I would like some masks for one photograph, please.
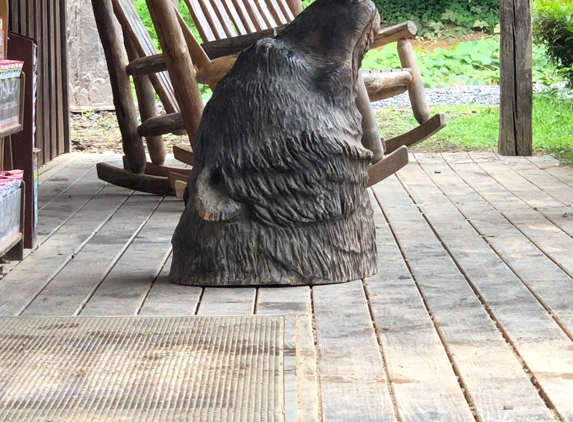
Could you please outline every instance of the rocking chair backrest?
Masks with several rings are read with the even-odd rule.
[[[158,52],[151,38],[139,16],[132,1],[130,0],[113,0],[113,4],[114,12],[124,32],[124,36],[128,36],[136,49],[139,57],[151,56],[157,54]],[[170,78],[166,72],[161,72],[150,75],[150,79],[167,112],[171,113],[179,111],[179,107],[176,100]]]
[[[288,23],[293,20],[295,15],[300,9],[300,0],[290,0],[290,4],[298,2],[298,5],[290,7],[289,0],[185,0],[203,41],[208,42],[257,32],[262,30],[274,28]]]

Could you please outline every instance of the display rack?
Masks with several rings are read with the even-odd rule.
[[[25,184],[23,180],[17,188],[7,193],[0,191],[0,257],[5,256],[11,260],[23,260],[24,236]],[[23,126],[24,100],[25,74],[22,72],[20,76],[20,91],[18,109],[18,119],[15,123],[0,129],[0,146],[4,151],[4,138],[8,139],[8,144],[10,141],[9,136],[22,130]],[[4,163],[0,163],[0,170]],[[11,163],[11,157],[7,160]],[[12,148],[7,148],[10,152]]]

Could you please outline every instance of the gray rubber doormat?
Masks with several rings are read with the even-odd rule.
[[[143,317],[109,318],[0,318],[0,420],[17,422],[122,421],[284,421],[283,361],[284,322],[281,316],[197,317],[162,318]]]

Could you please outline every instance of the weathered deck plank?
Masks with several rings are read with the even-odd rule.
[[[84,154],[73,154],[67,153],[59,156],[47,163],[41,166],[38,170],[38,183],[41,185],[48,179],[67,166],[77,159],[82,159],[82,160],[86,158]]]
[[[36,248],[44,242],[78,212],[84,207],[100,192],[106,187],[106,183],[98,179],[95,165],[86,172],[77,174],[79,182],[68,188],[65,194],[61,194],[54,198],[41,209],[38,211],[37,236],[37,241]],[[43,195],[43,189],[40,189],[40,199]],[[118,160],[115,156],[109,161]]]
[[[561,166],[558,161],[554,158],[550,156],[545,155],[541,156],[526,157],[528,161],[529,161],[548,173],[555,177],[568,186],[573,187],[573,168],[565,165]]]
[[[52,279],[50,283],[26,309],[22,314],[28,316],[39,316],[43,315],[58,316],[67,316],[79,314],[85,305],[149,219],[161,201],[160,197],[139,193],[135,193],[122,205],[108,222],[102,227],[58,274]]]
[[[170,253],[171,243],[171,234],[175,228],[183,207],[181,201],[174,198],[165,198],[160,203],[142,229],[136,236],[81,312],[81,316],[104,316],[133,315],[138,313],[149,291],[165,264],[166,260]],[[122,303],[122,307],[114,306],[119,301]]]
[[[71,160],[65,163],[65,167],[59,168],[57,172],[53,172],[50,176],[45,175],[43,179],[42,189],[39,190],[38,201],[38,207],[40,211],[47,205],[55,199],[65,194],[68,189],[76,184],[81,182],[81,180],[88,171],[95,168],[95,165],[99,162],[115,158],[113,154],[90,155],[86,158],[81,159],[74,153]]]
[[[569,337],[573,337],[573,308],[570,301],[573,296],[573,279],[569,276],[543,253],[526,237],[477,193],[466,184],[447,164],[452,156],[448,154],[444,154],[445,161],[440,158],[433,159],[430,155],[416,156],[426,172],[440,189],[455,204],[458,209],[487,242],[524,283],[549,312],[568,333]]]
[[[535,178],[541,182],[545,182],[549,189],[553,190],[555,195],[563,198],[558,200],[537,186],[508,165],[513,161],[507,160],[502,160],[494,155],[484,155],[483,153],[479,155],[469,154],[474,160],[478,158],[477,165],[498,183],[526,204],[542,215],[570,236],[573,236],[573,218],[568,218],[570,214],[573,217],[573,207],[570,205],[573,201],[573,189],[562,183],[558,187],[553,184],[547,184],[549,177],[556,181],[555,179],[548,175],[547,179],[539,175]],[[524,162],[522,159],[518,162]]]
[[[482,303],[487,304],[490,315],[533,376],[537,387],[542,389],[543,395],[559,408],[562,415],[566,420],[573,418],[573,405],[568,394],[563,396],[563,392],[573,390],[573,381],[552,374],[573,373],[573,364],[570,360],[573,344],[561,328],[518,277],[506,266],[504,262],[490,247],[483,238],[449,200],[439,190],[419,167],[413,166],[411,172],[404,172],[400,178],[416,202],[425,204],[424,213],[428,221],[465,275]],[[539,406],[543,406],[540,399],[530,402],[531,418]],[[432,173],[436,179],[446,179],[454,175],[446,173]]]
[[[170,239],[183,205],[172,198],[151,197],[105,184],[97,179],[93,164],[104,160],[121,166],[121,155],[69,154],[40,170],[40,245],[0,280],[0,316],[31,315],[138,315],[158,316],[284,314],[285,318],[285,421],[438,421],[573,420],[573,360],[573,242],[570,210],[573,198],[573,169],[559,165],[552,157],[501,157],[493,153],[416,154],[409,166],[373,188],[381,207],[374,203],[381,271],[364,281],[315,287],[251,288],[203,288],[174,285],[167,280],[170,263]]]
[[[573,187],[553,175],[545,170],[540,168],[529,160],[522,160],[510,159],[510,157],[498,156],[501,161],[544,192],[566,205],[573,206]]]
[[[569,276],[573,276],[573,238],[554,225],[548,223],[547,219],[495,181],[475,163],[462,163],[454,161],[449,161],[451,166],[462,179],[477,192],[502,215],[524,234],[533,243],[565,271]]]
[[[370,421],[396,421],[395,409],[390,395],[389,382],[385,372],[361,280],[348,283],[313,287],[313,302],[315,314],[317,342],[319,360],[318,365],[323,415],[325,421],[355,422]]]
[[[224,316],[247,315],[252,315],[254,312],[257,292],[255,288],[244,287],[232,288],[234,287],[220,288],[209,287],[204,289],[199,305],[197,315],[220,315]]]
[[[203,291],[202,287],[177,285],[169,282],[168,277],[169,271],[171,264],[171,256],[170,256],[150,291],[144,302],[139,314],[147,316],[157,315],[174,316],[190,316],[196,314],[198,305]]]
[[[385,181],[384,191],[377,196],[396,236],[399,244],[409,263],[412,272],[420,287],[429,309],[445,343],[467,396],[480,418],[485,421],[512,418],[526,420],[553,420],[552,416],[530,381],[526,372],[472,288],[440,241],[429,226],[418,208],[426,209],[426,205],[413,203],[396,178],[390,178]],[[420,167],[415,163],[410,163],[400,175],[413,172]],[[461,217],[450,222],[454,230],[465,220]]]
[[[297,368],[296,354],[308,354],[311,361],[316,362],[312,358],[314,351],[314,341],[311,350],[301,341],[297,341],[297,337],[303,336],[310,331],[312,317],[311,294],[309,287],[294,287],[272,288],[260,288],[257,297],[256,314],[267,315],[285,315],[284,365],[285,387],[285,421],[318,421],[318,388],[316,378],[316,367],[310,369],[306,374],[302,374],[303,368]],[[302,412],[298,411],[300,405]],[[297,333],[297,329],[302,331]],[[300,378],[300,383],[296,381]]]
[[[379,274],[366,279],[366,290],[387,365],[401,421],[468,421],[473,420],[472,412],[463,394],[443,344],[426,309],[417,286],[413,280],[389,228],[374,197],[372,201],[375,212],[379,265]],[[374,187],[380,195],[384,195],[384,182]]]
[[[63,269],[84,246],[112,217],[128,198],[129,192],[124,189],[112,186],[106,186],[97,196],[90,201],[90,206],[81,209],[68,220],[65,226],[60,229],[1,280],[0,287],[0,316],[15,316],[20,314],[28,305],[59,272]]]

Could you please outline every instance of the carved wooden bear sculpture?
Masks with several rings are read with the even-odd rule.
[[[173,257],[170,278],[175,283],[191,285],[285,285],[318,284],[349,281],[372,275],[377,271],[375,228],[367,189],[367,168],[373,155],[361,145],[361,118],[355,104],[357,79],[361,61],[379,27],[379,15],[371,0],[318,0],[303,12],[276,38],[261,40],[241,53],[234,67],[219,83],[205,109],[195,141],[195,164],[187,186],[185,210],[173,236]]]

